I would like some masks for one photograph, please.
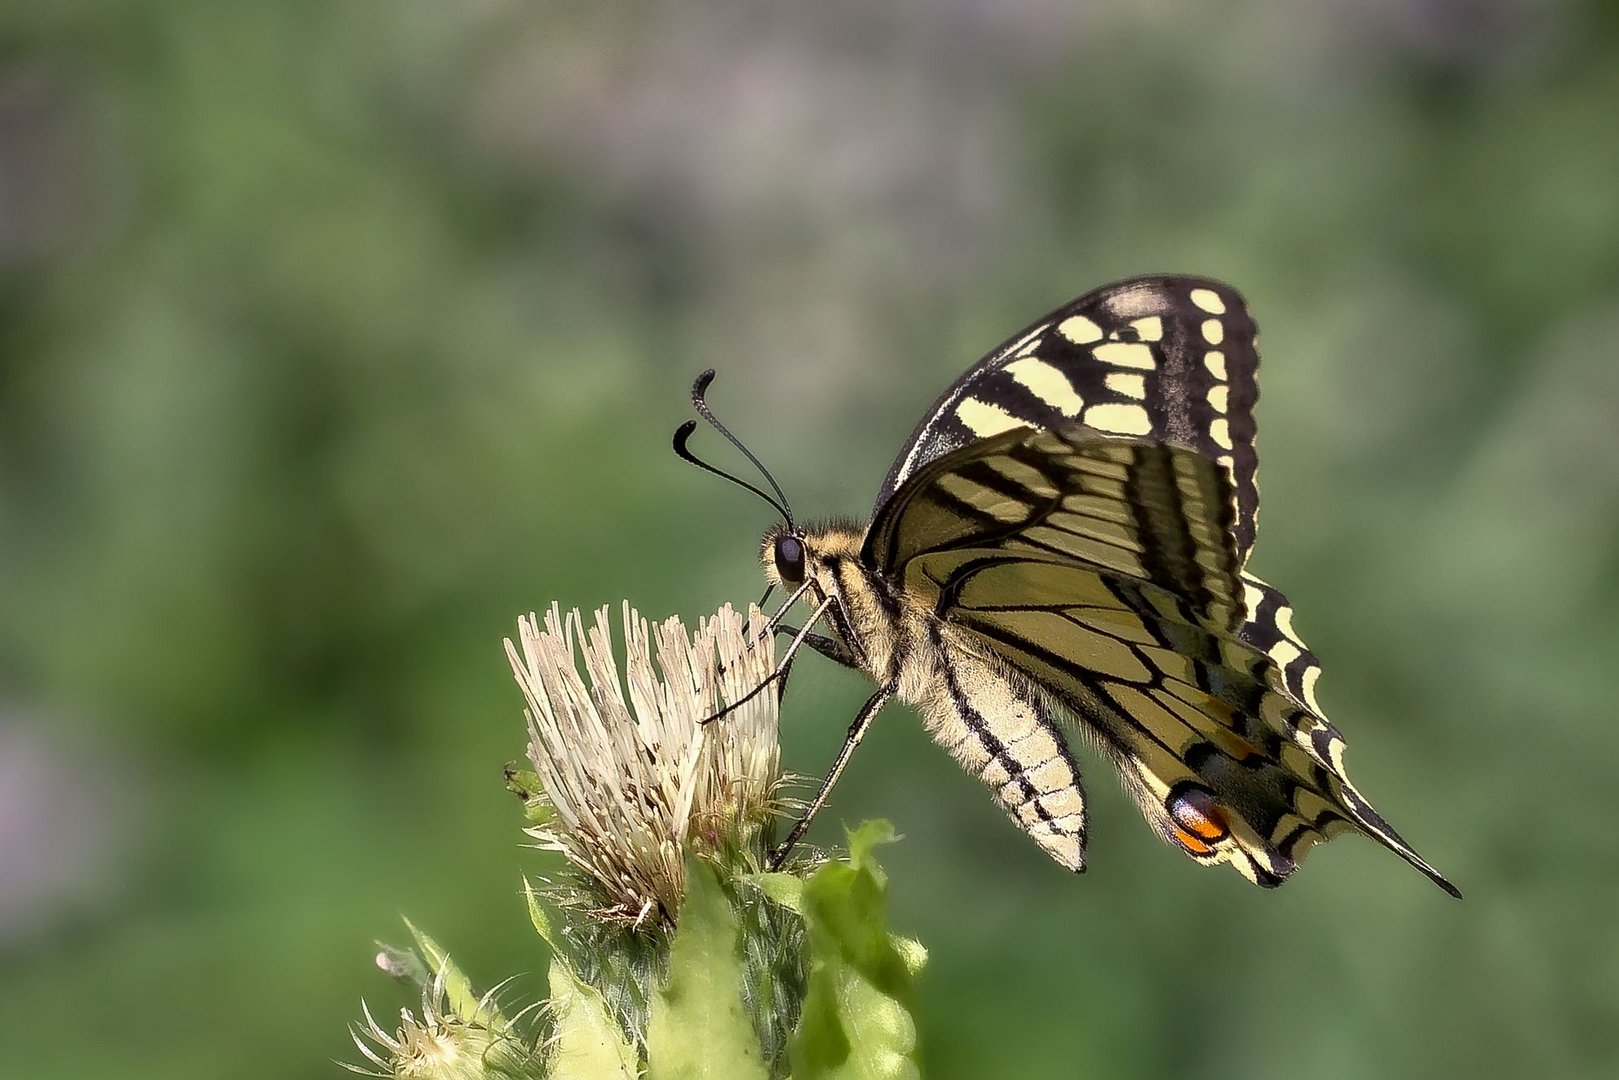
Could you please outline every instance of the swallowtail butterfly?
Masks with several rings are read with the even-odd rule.
[[[762,472],[776,497],[696,458],[686,447],[696,421],[676,432],[676,450],[687,460],[747,487],[773,504],[784,519],[763,536],[765,576],[813,610],[805,629],[779,628],[832,659],[866,673],[878,687],[852,724],[842,751],[782,850],[790,849],[821,806],[877,711],[894,699],[916,706],[930,735],[986,786],[1015,823],[1069,870],[1084,869],[1088,816],[1078,768],[1061,730],[1064,721],[1084,734],[1112,761],[1152,829],[1200,863],[1228,863],[1261,887],[1281,884],[1313,845],[1351,831],[1387,846],[1453,896],[1459,891],[1415,852],[1351,785],[1344,767],[1344,740],[1315,701],[1318,661],[1297,635],[1285,596],[1244,570],[1257,528],[1256,333],[1242,297],[1219,281],[1156,275],[1111,284],[1070,302],[1008,340],[968,370],[930,408],[900,452],[879,492],[869,526],[797,523],[773,477],[714,417],[703,399],[713,372],[699,378],[693,403]]]

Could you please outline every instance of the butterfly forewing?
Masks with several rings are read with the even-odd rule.
[[[1106,434],[1136,437],[1192,450],[1230,471],[1234,506],[1230,531],[1239,562],[1245,560],[1254,540],[1258,508],[1253,407],[1257,399],[1255,329],[1242,298],[1226,284],[1195,277],[1161,276],[1134,279],[1106,286],[1065,305],[1008,340],[962,376],[930,408],[890,470],[876,502],[879,511],[906,482],[928,464],[975,441],[1024,426],[1051,428],[1077,423]]]

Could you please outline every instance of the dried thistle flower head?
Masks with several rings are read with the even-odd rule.
[[[387,1078],[422,1078],[426,1080],[523,1080],[540,1075],[541,1059],[534,1049],[490,1007],[493,990],[480,1005],[471,1021],[455,1015],[449,1004],[443,971],[423,990],[420,1017],[402,1008],[400,1026],[390,1035],[361,1002],[366,1024],[350,1030],[353,1041],[372,1067],[368,1068],[339,1062],[349,1071],[368,1076]]]
[[[775,668],[774,642],[758,609],[750,607],[747,620],[728,605],[701,622],[694,635],[675,617],[653,627],[625,602],[622,611],[625,651],[623,678],[615,658],[607,608],[600,608],[588,630],[577,610],[564,615],[554,603],[540,624],[533,613],[519,620],[520,649],[507,639],[507,654],[528,702],[529,753],[555,817],[528,830],[543,846],[558,851],[596,883],[606,899],[603,916],[631,920],[676,912],[684,892],[684,862],[688,851],[719,854],[751,851],[772,814],[780,780],[776,693],[766,690],[712,724],[702,722],[759,687]]]

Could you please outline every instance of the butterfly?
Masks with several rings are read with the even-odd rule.
[[[1245,569],[1255,539],[1258,508],[1255,408],[1258,360],[1255,325],[1239,293],[1216,280],[1152,275],[1106,285],[1055,310],[990,352],[946,389],[903,445],[878,494],[869,525],[797,522],[776,480],[705,404],[711,370],[699,378],[692,399],[701,414],[758,468],[775,495],[699,459],[686,448],[695,420],[676,431],[675,447],[682,458],[754,491],[782,515],[760,546],[766,579],[791,594],[777,619],[801,599],[812,609],[803,629],[780,625],[795,640],[778,672],[784,684],[791,653],[801,643],[870,677],[876,685],[815,796],[780,850],[790,850],[825,801],[878,711],[894,700],[914,705],[930,735],[988,789],[1013,822],[1060,864],[1078,873],[1086,866],[1087,801],[1065,727],[1086,737],[1113,765],[1153,831],[1196,862],[1228,864],[1260,887],[1279,886],[1313,846],[1348,832],[1369,835],[1456,897],[1461,893],[1408,844],[1351,784],[1344,767],[1344,739],[1315,700],[1318,660],[1295,632],[1287,598]]]

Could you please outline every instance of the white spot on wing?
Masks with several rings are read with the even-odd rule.
[[[1103,340],[1103,332],[1100,326],[1085,316],[1073,316],[1058,325],[1058,332],[1074,344],[1087,344]]]
[[[1226,309],[1224,302],[1218,294],[1212,290],[1201,288],[1191,290],[1190,295],[1191,302],[1201,309],[1212,314],[1223,314]]]
[[[1215,378],[1223,381],[1227,379],[1227,370],[1225,357],[1222,351],[1212,350],[1205,353],[1204,360],[1205,365]]]
[[[956,415],[973,434],[981,438],[1001,433],[1023,425],[1022,421],[998,406],[970,397],[963,400],[956,408]]]
[[[1085,423],[1104,431],[1125,434],[1147,434],[1151,429],[1151,418],[1143,406],[1117,403],[1092,405],[1084,414]]]
[[[1223,413],[1228,409],[1228,387],[1222,383],[1210,387],[1207,395],[1210,405],[1216,410]]]
[[[1130,324],[1142,341],[1155,342],[1162,340],[1163,334],[1163,324],[1161,316],[1150,316],[1133,320]]]
[[[1007,365],[1004,369],[1018,382],[1046,404],[1069,417],[1076,417],[1084,409],[1084,401],[1061,371],[1051,364],[1032,357],[1017,360]]]
[[[1297,647],[1287,640],[1278,641],[1270,650],[1269,654],[1272,659],[1279,667],[1283,668],[1299,657],[1300,653]]]
[[[1328,756],[1337,774],[1341,777],[1347,776],[1343,760],[1345,745],[1342,739],[1333,738],[1328,742]]]
[[[1277,627],[1283,635],[1296,643],[1300,640],[1292,625],[1293,611],[1289,605],[1279,605],[1276,611],[1275,620]]]
[[[1216,317],[1203,321],[1201,328],[1205,340],[1212,344],[1219,345],[1223,340],[1223,322]]]
[[[1233,444],[1230,436],[1228,422],[1223,416],[1213,420],[1210,425],[1209,432],[1211,439],[1219,446],[1228,450],[1233,449]]]
[[[1108,342],[1097,346],[1092,350],[1096,358],[1111,365],[1152,371],[1156,366],[1152,350],[1148,345],[1141,343]]]
[[[1145,399],[1145,375],[1129,372],[1114,372],[1105,375],[1105,385],[1110,389],[1125,396],[1140,400]]]
[[[1301,684],[1304,695],[1305,702],[1311,710],[1319,714],[1321,710],[1316,698],[1315,688],[1321,672],[1319,667],[1311,666],[1304,671],[1301,680]]]

